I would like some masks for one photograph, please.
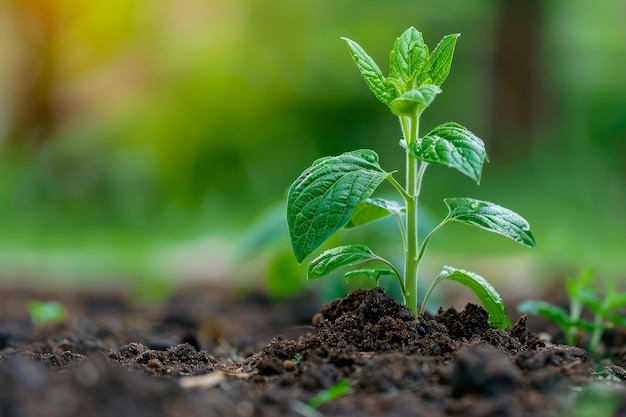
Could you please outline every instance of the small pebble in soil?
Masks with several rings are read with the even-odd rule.
[[[288,371],[291,371],[295,369],[295,364],[293,361],[288,359],[283,362],[283,368]]]
[[[324,321],[324,315],[320,313],[318,313],[314,315],[312,319],[312,324],[317,327],[318,326]]]
[[[154,369],[158,369],[162,367],[163,366],[160,360],[155,358],[153,358],[149,360],[147,364],[148,367]]]

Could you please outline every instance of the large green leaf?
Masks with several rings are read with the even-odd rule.
[[[393,113],[398,116],[413,116],[421,112],[433,102],[436,96],[443,91],[438,86],[430,84],[424,84],[403,94],[391,102],[390,108]]]
[[[377,153],[370,150],[359,150],[332,157],[325,157],[317,160],[296,179],[288,193],[287,218],[293,251],[298,262],[302,262],[309,254],[349,221],[356,206],[369,197],[388,174],[379,166]]]
[[[393,90],[395,96],[395,88],[386,83],[384,75],[376,63],[364,50],[359,44],[347,38],[343,37],[342,39],[346,41],[352,57],[367,85],[376,97],[380,101],[389,106],[393,96],[390,94],[390,90]]]
[[[429,75],[432,83],[438,86],[442,85],[448,76],[451,66],[456,42],[460,34],[452,34],[450,35],[446,35],[432,52],[430,56],[430,64]]]
[[[470,289],[479,299],[488,313],[490,322],[494,327],[502,329],[506,327],[508,323],[504,310],[504,303],[501,297],[489,282],[477,274],[448,266],[444,266],[443,270],[435,280],[428,291],[428,295],[436,285],[445,280],[450,280],[461,284]]]
[[[358,204],[353,212],[349,222],[344,226],[347,228],[353,228],[393,215],[397,217],[401,216],[404,211],[404,207],[400,206],[397,202],[380,198],[369,198]]]
[[[308,273],[308,279],[310,280],[322,278],[338,268],[345,266],[355,265],[374,260],[383,260],[373,253],[370,249],[363,245],[348,245],[327,250],[322,253],[309,264]]]
[[[399,80],[403,80],[405,85],[408,84],[420,76],[428,61],[429,53],[428,49],[424,42],[422,35],[416,28],[410,27],[397,39],[390,54],[390,76]]]
[[[518,214],[508,209],[490,202],[467,198],[447,198],[443,200],[448,207],[450,213],[444,222],[457,222],[470,225],[510,238],[516,242],[528,247],[535,247],[536,244],[528,223],[525,219]]]
[[[452,122],[448,122],[435,128],[419,141],[411,144],[409,150],[417,159],[432,163],[441,164],[457,170],[480,184],[483,165],[487,157],[483,141],[461,125]]]

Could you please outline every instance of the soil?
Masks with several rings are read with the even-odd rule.
[[[502,331],[491,328],[485,310],[470,303],[461,311],[448,309],[416,321],[408,309],[378,289],[357,291],[320,307],[309,293],[288,302],[276,304],[258,293],[241,298],[221,288],[199,288],[180,290],[164,303],[154,304],[136,303],[125,294],[108,291],[54,292],[30,289],[4,289],[0,294],[0,416],[32,417],[151,416],[306,416],[512,416],[626,415],[626,392],[624,388],[626,347],[604,345],[606,353],[613,353],[612,360],[598,365],[582,348],[546,343],[527,328],[527,318],[522,315],[511,329]],[[28,299],[58,300],[71,312],[66,320],[36,328],[23,307]],[[317,395],[326,392],[341,381],[347,381],[349,388],[344,394],[313,409],[306,404]],[[613,334],[607,340],[623,341]],[[594,374],[599,365],[607,371]]]

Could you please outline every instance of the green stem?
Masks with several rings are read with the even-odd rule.
[[[582,303],[576,298],[572,298],[570,305],[570,313],[569,318],[572,323],[580,319],[581,314],[582,310]],[[565,335],[566,341],[568,345],[572,346],[577,344],[578,327],[574,326],[570,326],[564,331]]]
[[[447,217],[431,231],[422,242],[421,246],[420,246],[417,258],[418,265],[424,253],[427,245],[429,241],[432,236],[433,235],[445,225],[446,225],[448,221],[448,217]]]
[[[405,303],[415,315],[417,311],[418,269],[418,251],[419,247],[418,234],[418,198],[421,186],[421,182],[425,167],[407,150],[406,155],[406,191],[408,195],[406,203],[406,234],[405,257],[405,286],[404,299]],[[419,118],[417,114],[409,118],[402,118],[402,127],[408,149],[414,141],[418,141],[419,123]]]
[[[588,348],[590,352],[594,353],[600,341],[602,334],[604,331],[604,327],[603,323],[604,315],[601,311],[607,311],[608,307],[607,296],[602,303],[600,311],[596,312],[594,315],[593,327]]]
[[[406,232],[404,228],[404,224],[402,216],[394,213],[393,215],[397,222],[399,227],[402,241],[403,245],[403,247],[406,247],[407,243],[407,239]],[[400,276],[398,277],[400,281],[403,281]]]
[[[594,321],[593,323],[594,327],[591,336],[589,344],[589,351],[593,353],[596,349],[601,337],[604,330],[604,327],[602,323],[602,316],[600,313],[596,313],[594,317]]]
[[[405,207],[409,200],[410,200],[410,196],[408,194],[395,178],[390,174],[387,179],[396,189],[402,196],[405,202]],[[402,217],[397,213],[392,213],[396,220],[399,226],[400,231],[403,245],[403,247],[406,247],[407,243],[406,230],[405,232],[404,223]],[[399,275],[398,278],[399,282],[403,282],[403,278]],[[402,292],[404,295],[404,288]]]
[[[422,304],[419,311],[419,316],[421,316],[424,314],[427,304],[428,301],[432,292],[436,286],[437,286],[441,279],[441,275],[440,275],[433,281],[428,289],[426,294],[422,302]]]
[[[386,178],[402,196],[404,198],[405,202],[411,198],[409,194],[406,191],[395,178],[391,175],[390,175],[386,177]]]
[[[383,258],[377,257],[376,258],[377,260],[383,263],[389,267],[393,272],[395,274],[400,286],[401,291],[404,295],[405,289],[401,274],[400,273],[396,267],[390,262]]]

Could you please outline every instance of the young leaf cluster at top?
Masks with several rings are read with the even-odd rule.
[[[293,251],[300,263],[340,229],[357,227],[388,216],[393,216],[398,224],[404,248],[404,271],[363,245],[348,245],[326,250],[309,264],[308,279],[321,278],[340,267],[360,265],[372,261],[383,264],[384,268],[362,269],[346,273],[347,280],[361,273],[373,279],[376,284],[382,275],[397,279],[406,305],[417,313],[418,266],[428,243],[433,234],[447,224],[456,223],[471,225],[509,238],[525,246],[534,247],[535,243],[528,222],[513,211],[490,202],[466,198],[448,198],[444,200],[449,214],[421,242],[418,236],[418,200],[425,171],[430,164],[447,165],[480,184],[483,164],[488,159],[483,141],[464,127],[454,122],[444,123],[423,136],[419,135],[420,115],[433,103],[449,73],[458,35],[446,35],[431,53],[418,30],[411,27],[396,40],[389,58],[389,76],[385,77],[376,62],[354,41],[344,38],[354,61],[365,82],[377,99],[384,103],[399,119],[403,137],[401,144],[406,156],[406,173],[404,186],[395,179],[392,172],[385,171],[379,164],[379,157],[373,150],[363,149],[318,159],[295,180],[288,193],[287,219]],[[484,304],[494,325],[501,327],[505,324],[503,300],[485,279],[474,273],[446,266],[430,287],[422,303],[421,314],[433,287],[443,280],[451,280],[469,287]],[[391,182],[405,203],[370,197],[384,180]]]
[[[433,102],[437,94],[441,93],[441,86],[447,77],[450,69],[455,46],[459,34],[446,35],[431,54],[420,32],[411,27],[397,39],[390,54],[389,66],[390,74],[386,78],[376,63],[363,49],[359,44],[347,38],[343,38],[347,43],[353,58],[367,85],[374,94],[378,100],[389,106],[392,112],[398,116],[411,116],[416,113],[420,113]]]
[[[517,308],[520,313],[540,315],[556,323],[562,330],[566,343],[570,345],[584,345],[584,335],[588,334],[587,345],[590,352],[595,352],[604,331],[615,326],[626,326],[626,317],[618,312],[626,307],[626,292],[619,292],[613,283],[606,283],[606,290],[603,299],[593,287],[594,277],[593,272],[588,270],[581,273],[576,279],[568,278],[565,283],[569,302],[569,311],[563,307],[539,300],[527,300],[519,304]],[[581,318],[584,306],[594,315],[592,321]]]

